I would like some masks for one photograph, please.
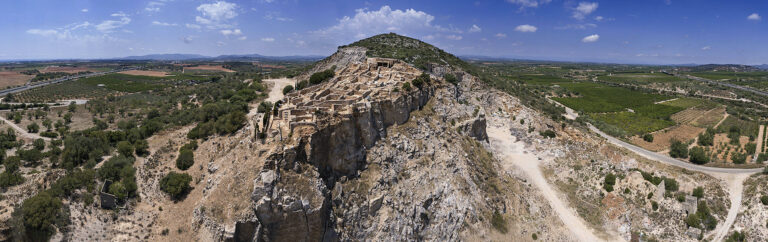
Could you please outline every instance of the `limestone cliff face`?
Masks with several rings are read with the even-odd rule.
[[[308,80],[310,75],[314,73],[323,71],[329,69],[334,66],[337,66],[338,68],[345,67],[353,63],[362,63],[366,61],[366,49],[361,47],[345,47],[339,49],[336,53],[320,61],[308,71],[296,77],[299,80]]]

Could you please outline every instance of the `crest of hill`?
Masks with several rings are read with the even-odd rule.
[[[342,46],[339,48],[350,47],[363,47],[367,49],[366,54],[367,57],[378,57],[399,59],[411,64],[421,69],[426,69],[427,63],[436,63],[442,65],[449,65],[455,68],[460,68],[466,71],[470,69],[470,65],[457,57],[423,41],[389,32],[388,34],[382,34],[363,39],[346,46]]]

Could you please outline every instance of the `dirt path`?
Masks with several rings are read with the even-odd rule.
[[[722,168],[701,166],[675,159],[668,156],[659,154],[627,143],[610,136],[590,125],[590,130],[597,133],[605,138],[610,142],[616,145],[627,149],[641,156],[667,164],[683,168],[689,170],[702,172],[723,180],[726,185],[726,189],[729,194],[730,206],[725,222],[719,224],[713,231],[709,232],[707,236],[714,235],[714,241],[721,241],[727,235],[730,228],[734,222],[742,205],[743,183],[749,176],[755,173],[761,172],[762,168],[745,169],[739,168]]]
[[[4,117],[0,117],[0,119],[10,126],[19,133],[19,135],[25,138],[32,139],[32,140],[41,139],[48,141],[52,140],[51,139],[47,137],[43,137],[37,134],[27,132],[27,130],[23,129],[14,123],[8,120]]]
[[[727,189],[729,193],[730,206],[725,221],[721,223],[712,231],[708,234],[714,236],[712,241],[723,241],[724,237],[728,235],[729,230],[733,225],[741,208],[742,204],[743,189],[744,189],[743,183],[751,174],[740,174],[736,175],[719,173],[721,174],[712,174],[713,176],[724,180],[727,185]]]
[[[718,128],[727,118],[730,115],[726,112],[723,116],[723,120],[722,118],[713,128],[714,129]]]
[[[568,229],[572,232],[578,241],[602,241],[604,240],[595,235],[592,229],[588,227],[584,221],[576,215],[574,211],[568,207],[564,201],[560,199],[557,192],[548,184],[539,167],[539,161],[537,157],[531,153],[524,150],[524,144],[516,140],[505,126],[499,126],[489,125],[487,131],[490,143],[495,155],[500,156],[504,169],[511,169],[515,168],[519,169],[529,176],[532,184],[537,187],[542,194]]]
[[[760,125],[759,127],[759,131],[757,141],[755,153],[753,156],[753,163],[757,161],[758,155],[762,152],[763,148],[763,143],[765,135],[765,125]]]
[[[270,90],[268,98],[264,101],[268,101],[274,103],[284,98],[283,89],[285,87],[289,85],[293,85],[295,81],[293,80],[295,79],[285,78],[282,78],[278,79],[268,79],[264,80],[264,81],[273,83],[273,87]]]

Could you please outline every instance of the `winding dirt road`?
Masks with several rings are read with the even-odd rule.
[[[489,124],[487,128],[487,132],[493,153],[499,156],[505,170],[509,170],[515,167],[521,170],[530,178],[530,182],[538,189],[564,224],[573,234],[578,241],[604,241],[605,239],[599,238],[573,210],[569,208],[565,202],[561,200],[557,193],[549,184],[546,180],[539,167],[539,159],[531,153],[524,150],[524,144],[514,137],[506,126],[495,124]]]
[[[739,168],[724,168],[701,166],[675,159],[671,157],[653,152],[617,139],[611,136],[606,134],[593,126],[589,124],[589,129],[594,132],[607,139],[610,143],[627,149],[643,157],[689,170],[702,172],[722,180],[725,182],[729,195],[729,199],[731,204],[725,221],[721,223],[712,231],[708,235],[713,235],[713,241],[722,241],[735,221],[742,204],[743,183],[750,175],[761,172],[762,168],[743,169]]]

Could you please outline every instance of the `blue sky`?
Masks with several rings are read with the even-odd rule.
[[[255,0],[243,1],[155,0],[151,1],[95,0],[29,0],[25,1],[6,1],[0,13],[0,59],[97,58],[166,53],[184,53],[210,55],[233,54],[294,55],[328,55],[335,51],[337,46],[379,33],[396,32],[426,41],[455,54],[552,60],[671,64],[680,63],[726,63],[759,64],[768,63],[768,18],[768,1],[649,0],[635,1],[624,0],[604,1],[512,0],[442,1],[408,0],[379,1]]]

